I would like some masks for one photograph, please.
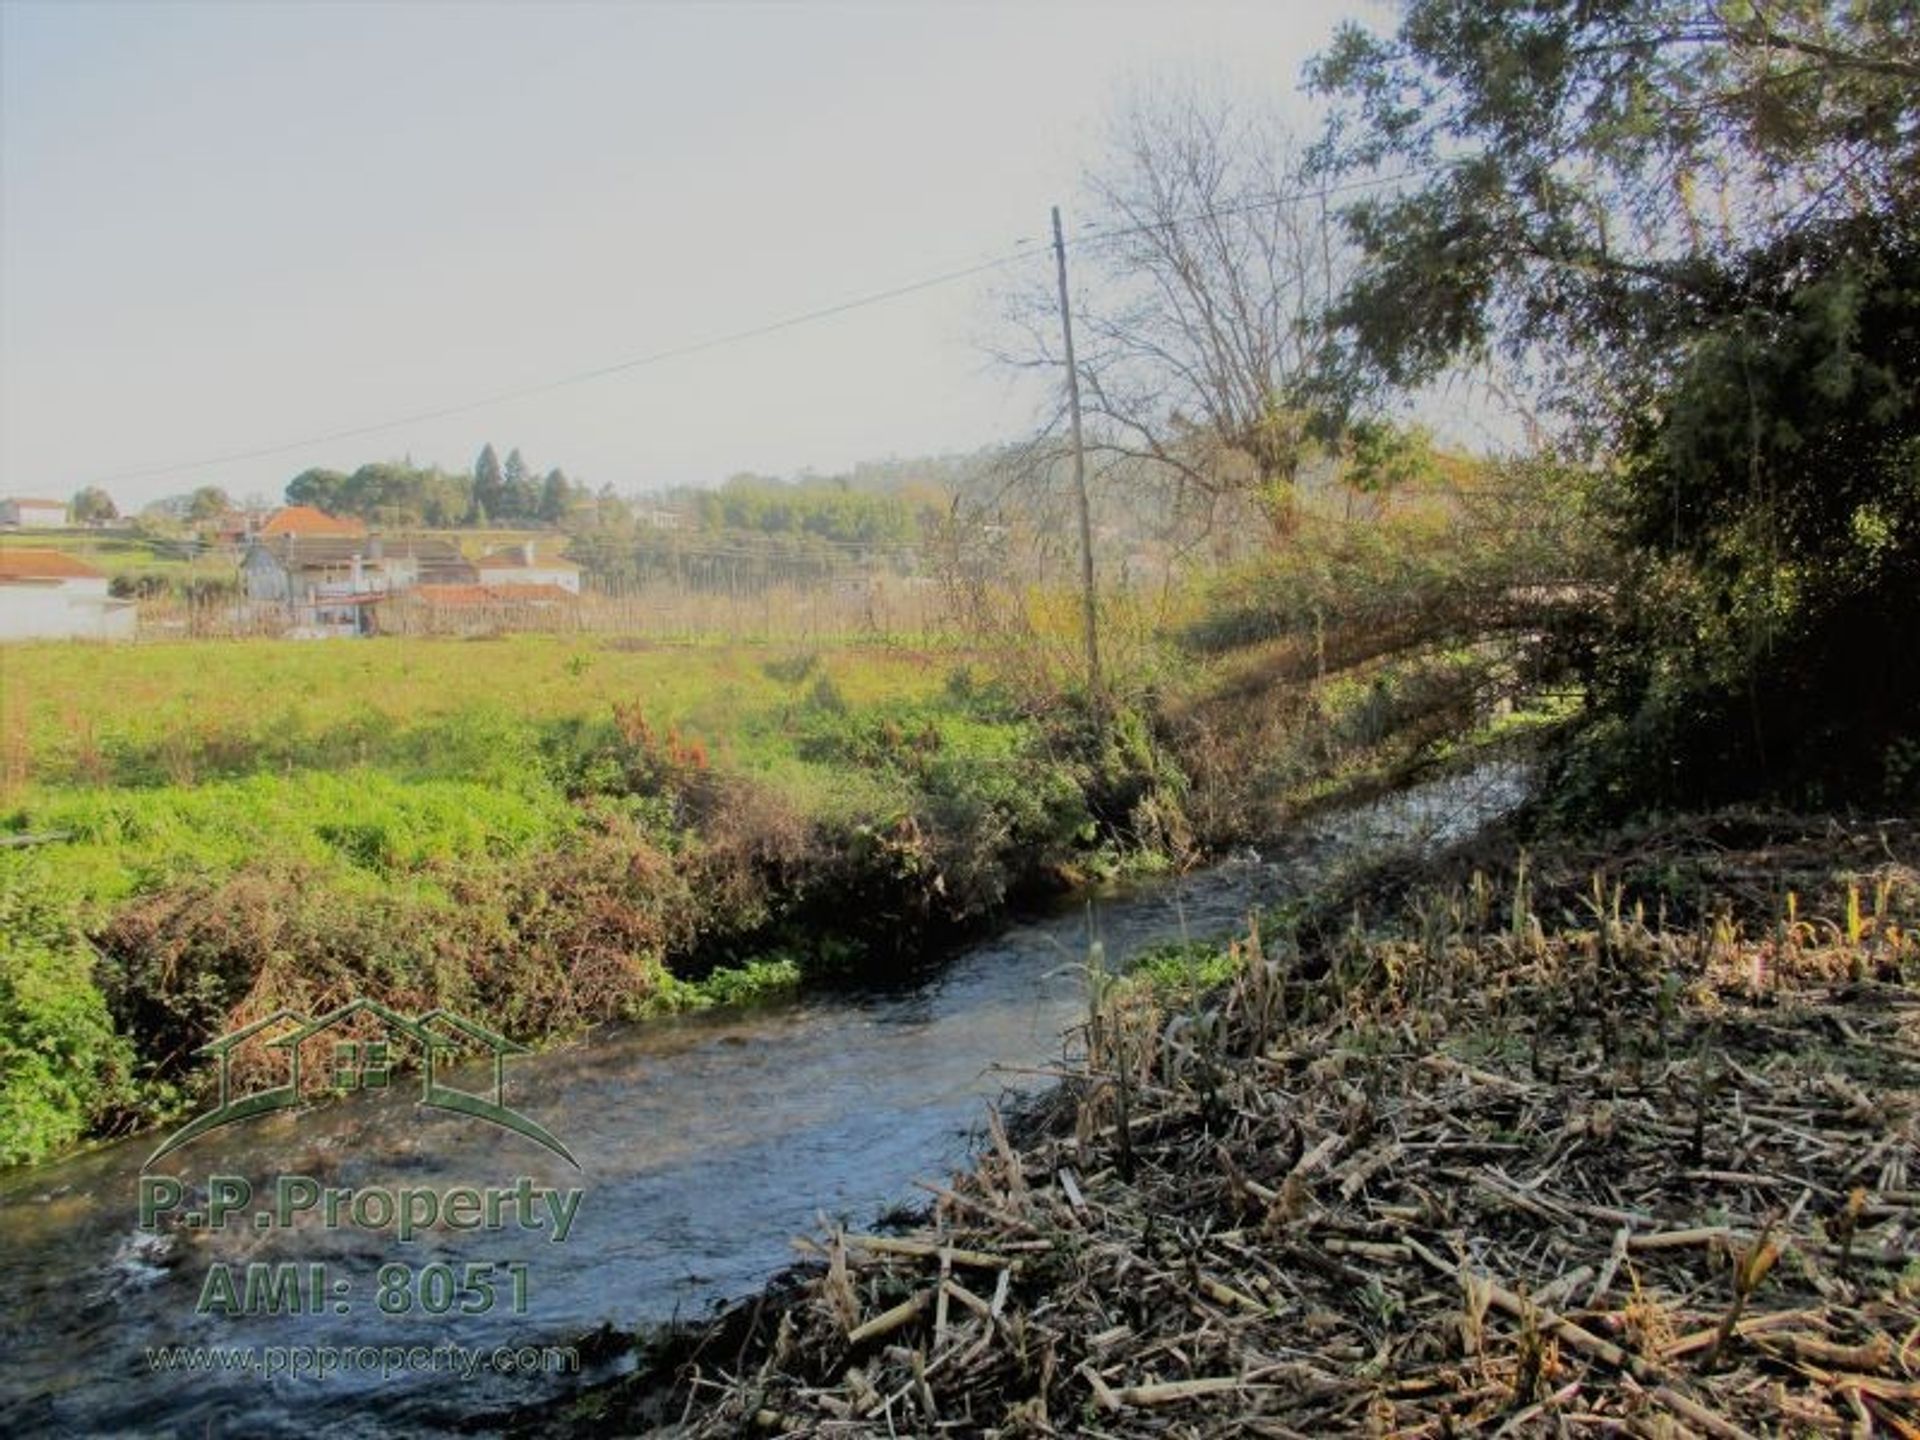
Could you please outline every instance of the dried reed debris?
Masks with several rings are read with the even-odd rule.
[[[1680,930],[1651,923],[1599,883],[1586,925],[1541,923],[1524,873],[1499,896],[1487,881],[1421,897],[1404,925],[1307,948],[1248,935],[1229,987],[1180,1005],[1137,986],[1107,995],[1075,1072],[1016,1144],[996,1120],[974,1168],[945,1187],[919,1230],[881,1237],[823,1228],[800,1284],[735,1316],[727,1346],[707,1345],[681,1375],[680,1425],[688,1433],[1214,1435],[1318,1436],[1920,1434],[1920,997],[1911,869],[1882,870],[1877,909],[1822,926],[1798,914],[1746,934],[1723,913]]]

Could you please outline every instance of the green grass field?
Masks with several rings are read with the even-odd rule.
[[[409,773],[485,778],[500,761],[501,730],[608,713],[612,704],[639,702],[655,722],[691,731],[750,769],[777,766],[783,757],[777,728],[826,681],[852,709],[937,696],[958,659],[878,648],[812,655],[755,648],[637,645],[588,637],[516,636],[485,640],[376,639],[354,642],[167,643],[125,648],[41,643],[0,648],[0,729],[10,756],[7,782],[146,784],[203,778],[181,767],[198,765],[210,774],[338,768],[360,762]]]
[[[905,800],[882,767],[846,763],[821,736],[851,715],[911,713],[937,725],[949,754],[1011,754],[1019,728],[976,718],[945,694],[954,661],[885,650],[800,655],[722,647],[630,648],[588,640],[523,635],[488,641],[178,643],[129,647],[46,644],[0,649],[0,832],[72,832],[59,857],[87,897],[112,901],[149,887],[155,874],[187,867],[218,872],[267,855],[325,863],[338,856],[397,878],[435,859],[521,852],[578,822],[562,771],[612,725],[615,705],[636,707],[655,731],[700,748],[715,771],[758,781],[809,819],[879,818]]]
[[[109,576],[137,573],[168,575],[185,579],[195,575],[232,575],[233,564],[212,554],[199,559],[197,570],[177,546],[122,532],[76,529],[30,530],[0,533],[0,548],[57,550],[78,557]]]

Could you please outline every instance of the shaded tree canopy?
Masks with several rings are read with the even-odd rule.
[[[1856,215],[1909,213],[1920,194],[1920,21],[1911,5],[1790,0],[1762,7],[1705,0],[1595,0],[1575,6],[1520,0],[1412,0],[1392,38],[1347,23],[1310,70],[1311,82],[1336,104],[1316,161],[1328,178],[1410,175],[1412,179],[1343,212],[1364,263],[1338,308],[1348,343],[1349,379],[1406,387],[1424,382],[1463,356],[1498,345],[1525,359],[1561,407],[1604,425],[1673,379],[1681,348],[1743,255],[1764,252],[1792,234]]]
[[[302,472],[287,484],[284,494],[288,504],[311,506],[329,514],[339,513],[348,477],[343,473],[322,468],[311,468]]]
[[[1360,261],[1338,306],[1340,383],[1360,392],[1417,386],[1460,358],[1500,351],[1520,363],[1616,480],[1608,515],[1632,565],[1584,653],[1591,711],[1565,772],[1569,790],[1600,811],[1764,792],[1813,801],[1920,788],[1920,755],[1910,718],[1920,707],[1920,670],[1894,659],[1920,642],[1920,14],[1911,5],[1597,0],[1574,7],[1515,0],[1413,0],[1390,38],[1347,25],[1311,73],[1336,110],[1317,162],[1330,177],[1400,176],[1344,213]]]

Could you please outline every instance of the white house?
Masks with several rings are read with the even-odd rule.
[[[59,528],[67,525],[67,506],[63,501],[20,497],[0,499],[0,526],[10,526],[18,528]]]
[[[289,533],[257,537],[247,548],[240,568],[245,597],[256,614],[280,614],[288,624],[315,634],[371,634],[376,603],[423,583],[473,583],[474,570],[451,541],[435,538],[325,535],[313,537]]]
[[[53,638],[133,639],[137,623],[137,607],[133,601],[111,598],[106,575],[70,554],[53,549],[0,548],[0,641]]]
[[[527,541],[483,556],[476,564],[478,584],[489,587],[556,586],[576,596],[581,592],[580,566],[556,556],[540,557],[533,542]]]

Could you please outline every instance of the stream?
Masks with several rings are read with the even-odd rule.
[[[177,1176],[191,1205],[215,1175],[244,1177],[255,1193],[242,1218],[268,1207],[278,1176],[308,1176],[322,1187],[436,1192],[513,1187],[583,1192],[563,1242],[550,1211],[503,1205],[499,1228],[431,1228],[403,1243],[391,1228],[323,1223],[318,1204],[285,1226],[138,1227],[142,1166],[159,1141],[152,1133],[0,1177],[0,1358],[0,1432],[8,1435],[357,1436],[472,1432],[477,1418],[561,1392],[574,1377],[453,1371],[454,1352],[569,1344],[594,1328],[699,1316],[758,1287],[795,1258],[790,1238],[816,1230],[821,1214],[865,1228],[890,1206],[928,1197],[911,1182],[938,1179],[963,1164],[992,1099],[1039,1085],[1086,1006],[1085,958],[1090,930],[1115,968],[1163,941],[1229,935],[1256,909],[1298,892],[1353,846],[1377,840],[1431,842],[1464,834],[1521,798],[1524,772],[1504,763],[1409,791],[1308,826],[1276,861],[1249,852],[1185,877],[1091,890],[968,948],[927,975],[894,987],[814,992],[784,1004],[599,1030],[580,1043],[508,1061],[505,1100],[564,1141],[580,1169],[509,1130],[420,1104],[417,1079],[214,1131],[158,1161],[151,1174]],[[198,1313],[211,1267],[225,1263],[237,1280],[255,1263],[326,1266],[320,1300],[297,1313]],[[325,1351],[433,1353],[431,1369],[314,1371]],[[172,1347],[237,1347],[249,1368],[187,1368]],[[382,1266],[408,1266],[405,1314],[382,1309]],[[495,1080],[491,1062],[446,1071],[461,1089],[487,1092]],[[482,1311],[466,1267],[491,1265],[498,1293]],[[424,1273],[441,1265],[460,1278],[459,1303],[438,1314],[451,1294]]]

